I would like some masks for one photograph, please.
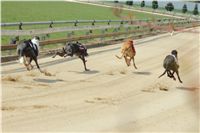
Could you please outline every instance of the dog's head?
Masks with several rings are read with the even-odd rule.
[[[39,36],[35,36],[34,38],[39,41],[40,41],[40,37]]]
[[[128,42],[132,43],[134,41],[131,39],[129,39]]]
[[[133,43],[133,40],[130,38],[129,38],[125,40],[125,43]]]
[[[172,50],[171,53],[173,55],[177,58],[178,53],[177,50]]]

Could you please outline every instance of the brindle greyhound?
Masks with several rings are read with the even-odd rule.
[[[71,57],[74,55],[78,56],[83,62],[85,70],[85,71],[89,71],[90,70],[86,68],[86,64],[87,60],[85,60],[85,57],[88,56],[87,49],[85,46],[78,42],[74,43],[68,43],[64,46],[66,47],[63,47],[61,51],[55,53],[55,55],[51,58],[55,58],[57,54],[58,55],[62,57],[72,56]]]

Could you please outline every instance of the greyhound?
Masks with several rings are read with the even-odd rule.
[[[61,51],[55,53],[55,55],[51,58],[55,58],[57,54],[58,55],[62,57],[72,56],[71,57],[74,55],[78,56],[83,62],[85,70],[85,71],[89,71],[90,70],[86,68],[86,64],[87,60],[85,60],[85,57],[88,56],[87,49],[85,46],[78,42],[74,43],[68,43],[64,46],[66,47],[63,47]]]
[[[121,51],[122,55],[119,57],[118,55],[114,55],[119,59],[122,59],[123,56],[128,67],[129,65],[130,67],[130,61],[133,60],[133,65],[135,68],[136,70],[137,68],[135,63],[135,59],[134,58],[136,54],[136,51],[133,44],[133,40],[129,40],[125,42],[122,46]]]
[[[177,79],[174,77],[174,73],[176,73],[180,83],[182,83],[181,79],[180,78],[178,68],[179,70],[179,66],[178,62],[177,57],[178,52],[176,50],[172,50],[171,55],[167,55],[164,60],[163,65],[163,66],[165,69],[165,71],[157,78],[163,77],[161,76],[165,75],[166,72],[167,74],[167,76],[174,79],[175,80]]]
[[[33,67],[31,64],[32,60],[34,60],[36,64],[37,67],[41,73],[44,72],[40,69],[37,59],[39,52],[39,42],[40,38],[37,36],[35,36],[32,40],[28,39],[30,40],[24,40],[20,42],[19,43],[17,46],[17,53],[19,57],[19,62],[24,64],[29,72],[30,70],[34,68]]]

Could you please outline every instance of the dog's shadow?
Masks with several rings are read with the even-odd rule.
[[[178,89],[186,91],[194,91],[200,88],[196,87],[175,87]]]
[[[151,75],[153,73],[150,72],[142,71],[140,72],[133,72],[134,74],[143,75]]]
[[[51,79],[47,79],[37,78],[32,80],[35,80],[33,81],[45,83],[50,83],[63,82],[65,80],[59,79],[53,79],[55,80]]]
[[[77,71],[67,71],[69,72],[73,72],[79,74],[95,74],[100,72],[96,70],[90,70],[88,71],[81,71],[83,72]]]

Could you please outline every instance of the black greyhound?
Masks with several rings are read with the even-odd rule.
[[[39,39],[40,41],[39,37],[35,36],[37,37],[34,37],[32,40],[28,39],[30,40],[25,40],[21,42],[17,45],[17,55],[18,53],[20,63],[24,63],[24,64],[29,71],[34,68],[33,67],[31,64],[32,60],[34,60],[38,69],[39,69],[41,73],[43,72],[40,68],[38,64],[37,58],[39,53]]]
[[[64,46],[66,47],[63,47],[61,51],[55,53],[55,55],[51,58],[55,58],[57,54],[58,55],[62,57],[72,56],[71,57],[74,55],[78,56],[83,62],[85,70],[85,71],[89,71],[90,70],[86,68],[86,64],[87,60],[85,60],[85,57],[88,56],[87,49],[85,46],[78,42],[74,43],[68,43]]]
[[[167,72],[167,76],[174,79],[175,80],[177,79],[174,77],[174,73],[176,73],[180,83],[182,83],[182,82],[179,75],[179,70],[178,72],[179,66],[177,60],[177,56],[178,52],[176,50],[172,50],[171,55],[167,55],[164,60],[163,65],[163,66],[165,69],[164,73],[159,76],[159,78],[166,74]]]

